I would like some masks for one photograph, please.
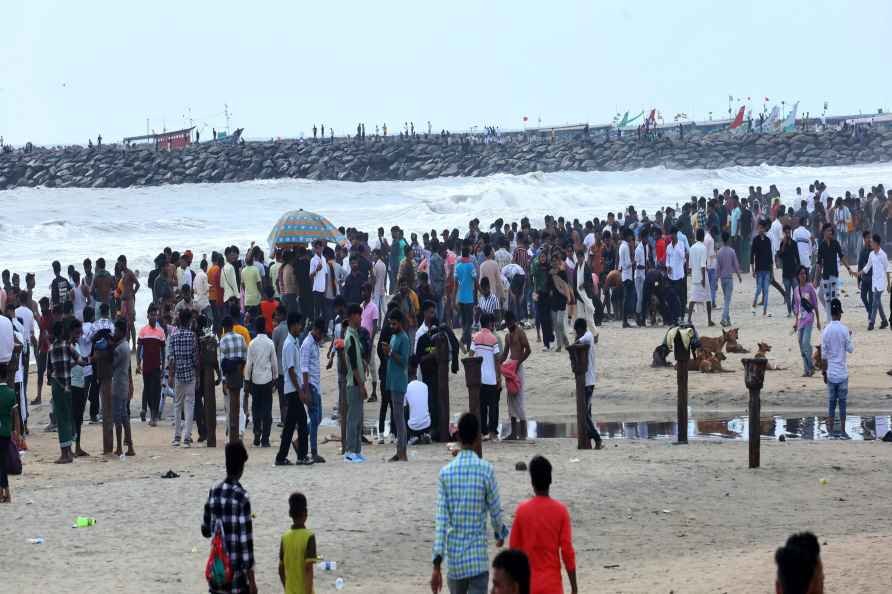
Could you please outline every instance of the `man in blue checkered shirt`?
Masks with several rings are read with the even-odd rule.
[[[488,562],[486,531],[487,516],[489,514],[497,545],[501,547],[509,531],[503,522],[499,493],[492,465],[478,457],[474,450],[480,439],[480,428],[477,416],[466,412],[459,420],[458,428],[462,446],[455,459],[439,471],[435,538],[433,548],[433,568],[431,587],[434,594],[441,590],[443,582],[441,567],[444,555],[447,561],[447,575],[448,587],[451,594],[486,594],[488,585]]]
[[[179,315],[179,324],[178,331],[171,336],[169,357],[172,376],[175,382],[175,429],[174,438],[171,445],[175,447],[179,446],[182,432],[185,424],[185,438],[182,444],[188,448],[192,445],[191,433],[194,410],[196,377],[198,362],[198,340],[191,328],[192,310],[182,310]]]

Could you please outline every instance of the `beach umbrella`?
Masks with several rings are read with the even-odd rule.
[[[270,250],[294,248],[298,245],[310,245],[317,240],[322,240],[329,243],[346,244],[346,239],[328,219],[321,215],[300,209],[288,212],[281,217],[274,226],[269,235],[268,239]]]

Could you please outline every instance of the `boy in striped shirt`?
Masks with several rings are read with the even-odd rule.
[[[490,314],[498,323],[499,317],[499,299],[493,294],[491,290],[489,278],[482,276],[479,286],[480,289],[478,297],[478,320],[485,314]]]

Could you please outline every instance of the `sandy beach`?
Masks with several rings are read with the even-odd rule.
[[[747,443],[719,438],[697,439],[687,446],[672,445],[671,439],[608,439],[604,451],[576,451],[574,439],[537,439],[529,442],[485,444],[484,454],[495,466],[507,522],[519,502],[532,494],[527,473],[514,471],[514,464],[542,453],[554,463],[554,496],[567,504],[571,513],[581,592],[764,592],[773,590],[773,552],[792,531],[814,530],[821,539],[828,592],[877,592],[885,590],[890,532],[881,519],[891,514],[888,444],[878,441],[762,440],[762,469],[747,470]],[[100,425],[85,425],[83,445],[93,456],[64,467],[51,464],[58,453],[56,434],[42,432],[49,405],[35,408],[24,475],[11,480],[14,504],[0,507],[0,524],[12,530],[0,558],[11,592],[201,592],[209,542],[200,535],[201,514],[208,488],[223,477],[223,448],[172,449],[169,422],[151,428],[134,419],[136,459],[102,458]],[[333,592],[336,577],[344,577],[346,592],[427,592],[438,470],[450,457],[444,444],[410,448],[410,464],[385,465],[393,446],[368,446],[368,463],[350,466],[338,460],[336,441],[319,448],[329,463],[312,467],[274,468],[274,450],[252,448],[243,481],[254,507],[258,587],[261,592],[281,591],[276,570],[279,535],[288,527],[287,495],[297,489],[309,496],[310,525],[316,532],[321,554],[338,562],[337,571],[317,575],[316,592]],[[675,418],[675,370],[650,368],[651,353],[666,332],[663,327],[623,330],[614,321],[599,329],[596,421],[663,421]],[[751,313],[752,277],[735,289],[732,319],[744,346],[753,350],[759,340],[772,344],[771,361],[788,369],[766,372],[762,415],[821,415],[827,399],[821,377],[803,378],[797,344],[779,294],[770,293],[769,318]],[[843,294],[844,322],[854,331],[855,353],[850,356],[850,415],[888,415],[892,409],[892,378],[887,377],[889,330],[866,332],[866,317],[853,282],[847,279]],[[573,382],[566,353],[543,353],[529,330],[534,351],[527,369],[529,418],[570,423],[574,418]],[[690,375],[690,402],[693,417],[727,418],[745,414],[747,395],[739,355],[730,354],[724,365],[734,373]],[[468,400],[461,373],[451,378],[452,412],[458,414]],[[327,414],[337,399],[333,372],[323,372],[323,401]],[[720,328],[705,328],[705,312],[696,312],[695,320],[702,335],[717,336]],[[96,517],[92,528],[71,529],[75,516]],[[378,403],[366,404],[366,424],[377,418]],[[179,479],[160,479],[168,469],[180,474]],[[43,545],[27,545],[27,538],[44,537]]]

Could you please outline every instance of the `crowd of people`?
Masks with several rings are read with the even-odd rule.
[[[173,447],[187,448],[206,438],[203,396],[219,382],[223,385],[227,424],[243,436],[250,422],[255,448],[270,448],[276,396],[282,433],[274,464],[307,466],[326,462],[318,451],[318,429],[323,416],[322,367],[336,368],[338,392],[334,413],[343,420],[342,451],[346,462],[364,463],[364,403],[379,401],[378,443],[389,433],[395,447],[392,462],[407,462],[407,446],[435,441],[458,441],[462,447],[439,475],[431,589],[436,593],[443,585],[442,563],[451,592],[485,592],[491,575],[496,592],[561,592],[561,559],[575,593],[575,563],[566,508],[548,497],[552,466],[536,456],[529,465],[535,498],[517,508],[509,545],[490,565],[486,550],[487,519],[500,545],[508,538],[491,464],[473,454],[481,440],[526,439],[525,364],[532,352],[529,330],[546,351],[560,351],[575,341],[590,347],[586,385],[588,437],[600,448],[602,440],[590,416],[596,378],[597,326],[613,322],[628,328],[656,323],[657,312],[665,326],[691,321],[698,304],[703,306],[710,326],[719,286],[724,297],[720,324],[729,326],[733,281],[751,272],[757,283],[752,308],[793,318],[807,377],[820,367],[826,375],[830,419],[839,405],[844,427],[851,334],[841,322],[839,266],[856,276],[872,330],[879,311],[882,329],[889,326],[881,303],[887,286],[888,259],[883,249],[892,194],[881,186],[835,198],[817,181],[786,205],[776,188],[752,188],[745,198],[730,189],[649,214],[632,208],[588,221],[547,216],[539,229],[526,218],[511,223],[496,219],[485,231],[475,218],[463,235],[456,229],[406,235],[400,227],[379,228],[374,238],[355,228],[342,229],[343,242],[275,250],[269,259],[260,246],[230,246],[196,262],[190,250],[163,249],[144,282],[121,255],[109,271],[103,258],[83,260],[82,270],[52,262],[53,278],[45,294],[38,298],[34,274],[2,273],[0,332],[0,376],[14,369],[10,387],[0,387],[0,449],[28,433],[29,407],[42,404],[45,378],[51,390],[51,430],[57,431],[62,464],[89,455],[80,443],[84,417],[112,416],[117,455],[135,456],[131,418],[135,374],[143,376],[139,418],[152,427],[161,422],[166,399],[173,399]],[[238,482],[248,454],[240,440],[226,446],[227,480],[211,489],[201,531],[212,538],[220,524],[232,557],[232,580],[218,591],[255,591],[248,494]],[[306,528],[307,498],[295,493],[289,502],[293,526],[281,541],[280,574],[286,591],[309,592],[316,540]],[[449,427],[437,397],[441,372],[457,373],[462,352],[481,357],[481,415],[464,414],[456,427]],[[779,591],[799,592],[820,573],[818,557],[807,537],[796,537],[777,553]],[[811,360],[811,327],[820,327],[822,306],[828,323],[822,334],[822,362]],[[152,293],[143,324],[137,324],[136,294],[143,289]],[[511,428],[503,438],[498,414],[504,387]],[[29,366],[37,362],[35,399],[28,402]],[[782,295],[784,308],[769,312],[770,286]],[[110,381],[111,410],[103,410],[98,392]],[[1,469],[0,499],[10,500],[6,469]]]

